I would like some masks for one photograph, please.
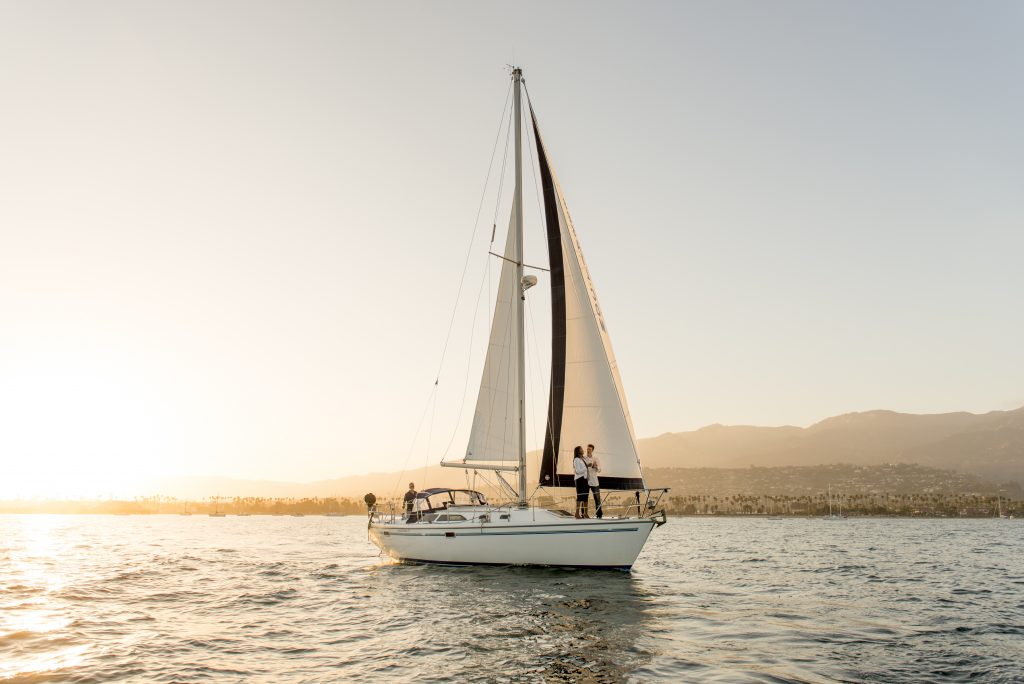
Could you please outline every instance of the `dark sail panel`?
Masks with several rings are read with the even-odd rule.
[[[540,486],[573,486],[572,476],[557,476],[557,462],[561,429],[565,379],[566,335],[564,266],[558,212],[553,179],[539,131],[535,115],[531,105],[530,110],[540,169],[550,270],[552,331],[551,368],[551,379],[544,446],[541,464],[539,482]]]

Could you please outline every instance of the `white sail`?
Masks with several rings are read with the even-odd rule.
[[[553,205],[548,213],[549,254],[552,262],[552,287],[557,289],[560,275],[565,306],[558,306],[558,293],[553,291],[553,328],[556,333],[553,343],[552,388],[548,419],[548,429],[540,483],[547,486],[567,486],[572,484],[572,459],[575,446],[593,443],[601,468],[599,475],[603,488],[642,489],[644,485],[632,421],[608,332],[587,266],[555,173],[543,144],[534,118],[546,203]],[[564,339],[558,336],[560,317],[564,320]]]
[[[489,505],[477,491],[431,488],[416,495],[424,504],[408,516],[394,510],[371,509],[368,536],[383,552],[401,561],[506,565],[534,565],[630,569],[654,527],[668,520],[648,491],[647,502],[625,511],[592,518],[579,509],[576,516],[530,504],[526,488],[523,427],[524,370],[522,289],[537,281],[522,274],[522,167],[520,99],[522,72],[517,67],[512,73],[515,90],[513,119],[516,127],[516,196],[480,389],[465,461],[446,465],[498,471],[516,470],[518,491],[499,478],[520,505]],[[603,317],[568,213],[537,132],[551,269],[552,333],[551,399],[541,477],[541,485],[572,485],[571,454],[574,445],[594,441],[602,465],[602,488],[637,489],[644,488],[631,422]],[[517,461],[515,466],[484,461]]]
[[[520,290],[516,281],[515,212],[513,208],[502,265],[486,357],[469,440],[465,461],[516,461],[519,455],[518,394],[517,371],[519,337],[515,298]]]

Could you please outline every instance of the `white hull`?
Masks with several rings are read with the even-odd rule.
[[[392,522],[370,521],[369,538],[385,553],[396,560],[453,564],[524,565],[628,569],[633,565],[652,530],[660,522],[650,518],[575,519],[545,509],[535,508],[522,509],[469,507],[449,508],[451,514],[461,514],[470,519],[464,522],[424,522],[406,523],[399,518]]]

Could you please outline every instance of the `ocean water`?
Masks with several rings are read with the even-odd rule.
[[[365,520],[359,517],[54,516],[0,516],[0,681],[36,682],[179,681],[537,682],[700,681],[741,682],[1024,682],[1024,520],[967,520],[674,518],[653,533],[633,572],[407,566],[383,560],[366,538]]]

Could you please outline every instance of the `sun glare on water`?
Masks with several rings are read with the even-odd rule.
[[[0,594],[12,597],[0,603],[0,642],[16,644],[24,639],[52,638],[67,628],[72,621],[60,604],[50,597],[65,586],[60,555],[68,550],[57,536],[60,528],[67,524],[64,516],[21,516],[17,524],[16,539],[7,539],[13,545],[5,558],[3,575],[0,579]],[[14,652],[11,657],[0,659],[0,678],[5,678],[44,673],[76,666],[82,662],[89,645],[70,645],[43,652]],[[32,596],[23,600],[14,598],[18,594]]]

